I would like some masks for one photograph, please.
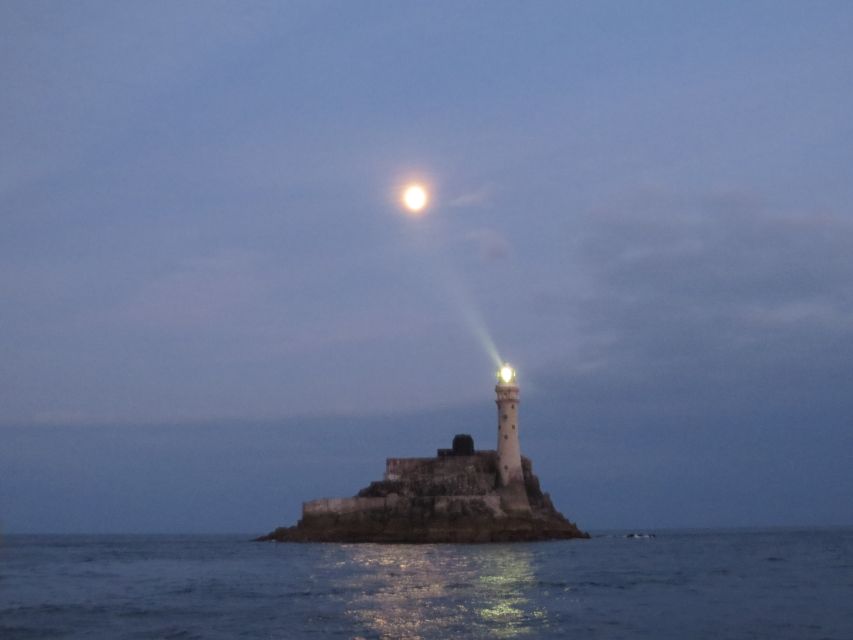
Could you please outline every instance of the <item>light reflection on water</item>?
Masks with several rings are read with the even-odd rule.
[[[547,611],[540,605],[534,605],[529,596],[536,583],[530,550],[516,545],[476,547],[465,546],[463,554],[455,546],[406,545],[354,545],[348,548],[350,569],[354,571],[347,587],[356,594],[349,604],[347,614],[368,637],[398,638],[445,637],[460,635],[509,638],[532,634],[547,625]]]
[[[488,555],[480,579],[480,585],[486,601],[478,613],[484,621],[501,625],[491,630],[498,637],[514,637],[532,632],[534,621],[539,628],[547,618],[545,609],[532,603],[528,595],[538,582],[534,574],[530,550],[509,547],[501,547],[493,554]]]

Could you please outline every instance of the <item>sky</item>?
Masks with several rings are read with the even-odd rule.
[[[430,455],[459,432],[473,435],[478,449],[495,447],[494,354],[515,364],[521,389],[520,444],[558,508],[585,529],[853,525],[853,13],[849,2],[288,2],[12,2],[0,7],[0,533],[261,532],[296,521],[302,500],[352,494],[383,474],[385,457]],[[401,188],[414,179],[428,186],[432,200],[424,216],[406,216],[399,203]]]

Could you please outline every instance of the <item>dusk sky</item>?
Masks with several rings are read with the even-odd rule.
[[[585,529],[777,525],[853,525],[853,3],[847,2],[135,2],[6,2],[0,11],[0,532],[261,532],[296,521],[302,500],[351,494],[382,475],[386,456],[429,456],[459,433],[471,433],[478,448],[495,447],[494,362],[488,344],[519,370],[521,446],[558,508]],[[412,179],[428,185],[432,199],[423,217],[407,216],[400,205],[401,188]]]

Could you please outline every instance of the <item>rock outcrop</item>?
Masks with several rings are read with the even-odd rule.
[[[498,460],[496,451],[474,451],[471,436],[456,436],[453,449],[440,449],[435,458],[388,458],[384,480],[373,482],[354,497],[322,499],[304,503],[302,517],[295,526],[279,528],[267,535],[260,537],[258,541],[309,542],[451,543],[474,543],[547,540],[590,537],[555,509],[547,493],[543,493],[528,458],[522,457],[524,484],[499,487]]]

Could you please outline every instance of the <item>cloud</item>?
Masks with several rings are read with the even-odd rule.
[[[480,206],[489,203],[491,199],[493,190],[490,186],[485,186],[469,191],[453,197],[447,203],[448,206],[456,208],[463,208]]]
[[[655,302],[672,306],[684,314],[693,309],[719,315],[737,316],[745,309],[783,304],[820,305],[838,310],[849,310],[853,295],[849,282],[853,271],[853,226],[842,216],[822,216],[816,220],[811,214],[773,210],[758,203],[751,205],[698,199],[692,202],[658,198],[625,206],[591,212],[579,220],[578,263],[595,282],[600,299],[620,299],[626,304]]]
[[[819,412],[853,380],[853,254],[853,227],[844,217],[781,210],[747,198],[649,196],[591,212],[577,220],[571,238],[572,270],[583,275],[573,287],[541,287],[531,295],[537,312],[570,320],[582,348],[570,362],[552,366],[579,381],[613,395],[607,402],[631,401],[654,407],[658,415],[674,410],[696,414],[705,411],[720,417],[758,405],[771,412],[798,402],[815,403],[810,409]]]

